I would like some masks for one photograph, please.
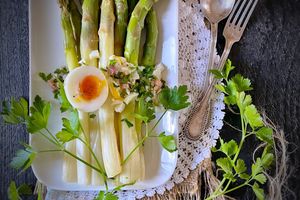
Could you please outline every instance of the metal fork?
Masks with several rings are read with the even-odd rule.
[[[228,19],[224,29],[223,34],[226,40],[226,42],[224,50],[220,61],[217,69],[222,69],[228,57],[230,51],[234,43],[238,42],[241,38],[243,34],[247,24],[251,16],[258,1],[259,0],[238,0],[235,5],[231,14]]]
[[[253,12],[258,0],[237,0],[232,12],[229,17],[226,24],[224,29],[223,34],[226,40],[225,47],[218,66],[213,68],[216,69],[221,70],[224,66],[227,59],[230,51],[234,43],[238,42],[241,38],[248,22]],[[203,97],[200,101],[200,107],[198,111],[193,115],[189,123],[187,137],[193,140],[197,140],[201,137],[201,133],[205,132],[210,121],[211,116],[210,115],[210,107],[211,109],[210,101],[211,95],[215,85],[217,81],[214,77],[210,83]]]

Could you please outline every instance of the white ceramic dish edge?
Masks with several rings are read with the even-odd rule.
[[[53,162],[61,162],[57,166],[61,164],[62,154],[56,154],[46,154],[42,157],[38,156],[32,167],[34,173],[38,180],[50,188],[60,190],[75,190],[79,191],[104,189],[104,186],[84,186],[76,184],[68,184],[61,181],[53,181],[52,176],[61,177],[59,173],[61,173],[59,169],[46,169],[42,167],[49,167],[46,162],[42,164],[42,161],[46,161],[50,158]],[[176,1],[168,0],[168,3],[172,2],[173,10],[171,11],[173,24],[173,31],[176,30],[172,37],[162,41],[158,46],[161,50],[158,50],[158,53],[162,58],[163,63],[169,67],[169,73],[173,74],[173,76],[167,76],[167,81],[172,85],[176,85],[178,82],[178,2]],[[38,85],[43,84],[41,80],[36,80],[38,79],[36,71],[39,61],[44,61],[44,59],[34,58],[37,51],[34,45],[41,45],[38,40],[33,33],[33,26],[37,26],[36,21],[39,21],[37,19],[33,20],[33,15],[35,15],[33,8],[37,2],[50,3],[45,0],[29,0],[29,29],[30,67],[29,71],[30,75],[30,102],[32,103],[33,99],[36,94],[40,94],[39,90],[45,91],[45,89],[48,89],[46,85]],[[124,189],[144,189],[156,187],[164,183],[169,180],[175,170],[177,159],[177,152],[171,154],[163,150],[160,153],[160,170],[166,170],[161,178],[161,171],[158,172],[151,181],[138,182],[133,186],[131,186]],[[171,133],[178,137],[178,117],[176,113],[168,113],[162,123],[164,128],[167,128],[167,132]],[[30,143],[34,146],[38,148],[46,145],[37,136],[30,136]],[[168,66],[168,61],[165,57],[168,53],[173,55],[172,59],[173,63]],[[47,94],[40,95],[53,103],[54,102],[49,91]],[[150,142],[146,144],[145,150],[149,146],[158,145],[157,142]],[[64,56],[61,46],[60,50],[55,54],[59,54],[59,58]],[[52,71],[56,68],[47,69],[48,65],[43,68],[38,68],[42,70],[46,68],[48,72]],[[157,5],[156,8],[163,9],[162,6]],[[165,162],[166,159],[172,161],[170,166],[170,162]],[[60,66],[55,63],[51,63],[51,65]],[[165,23],[161,17],[161,23]],[[54,119],[52,114],[50,121]],[[58,106],[54,104],[55,110]],[[146,156],[146,163],[149,157]],[[64,63],[58,61],[60,65]]]

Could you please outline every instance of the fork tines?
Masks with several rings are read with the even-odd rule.
[[[228,26],[237,26],[235,27],[239,29],[239,31],[243,32],[257,3],[259,1],[257,0],[237,0],[237,2],[236,2],[232,12],[229,17],[227,21],[227,23],[225,27]]]

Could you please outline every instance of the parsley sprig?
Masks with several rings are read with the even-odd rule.
[[[107,177],[103,167],[94,153],[90,145],[80,134],[84,134],[80,124],[77,110],[73,109],[69,111],[70,116],[69,119],[62,117],[63,127],[58,133],[54,134],[47,128],[51,110],[51,103],[44,100],[39,96],[36,96],[34,100],[33,105],[29,108],[30,112],[28,112],[28,103],[23,97],[18,100],[13,99],[10,101],[4,101],[1,114],[5,123],[10,124],[24,124],[30,134],[39,134],[50,143],[54,145],[55,149],[47,149],[36,151],[33,147],[28,144],[23,143],[24,149],[18,150],[15,157],[11,160],[10,166],[23,172],[29,168],[38,154],[53,152],[63,152],[80,161],[98,172],[104,179],[107,187]],[[64,143],[77,139],[86,145],[97,165],[93,165],[67,150],[64,146]],[[21,198],[19,196],[23,190],[16,188],[14,181],[9,188],[8,193],[11,198],[9,198],[15,200]],[[104,195],[110,195],[108,188]]]
[[[56,69],[53,73],[46,74],[42,72],[39,73],[40,78],[47,83],[51,88],[54,95],[54,98],[58,100],[60,104],[60,108],[61,112],[65,112],[73,109],[66,96],[63,85],[65,77],[68,73],[69,72],[67,68],[65,67],[64,67]]]
[[[100,191],[97,196],[94,200],[117,200],[119,199],[117,195],[115,193],[123,188],[127,186],[134,185],[135,183],[136,182],[131,182],[133,183],[123,184],[118,186],[111,190],[110,192]]]
[[[145,135],[139,142],[131,151],[127,156],[122,162],[122,166],[139,147],[143,145],[145,141],[149,138],[157,138],[162,147],[169,152],[173,152],[177,150],[176,140],[173,135],[166,135],[165,131],[158,135],[154,133],[155,129],[168,111],[178,111],[182,109],[186,108],[191,104],[188,102],[188,98],[187,94],[188,92],[186,86],[178,86],[180,87],[175,86],[174,88],[170,88],[166,86],[162,89],[158,95],[159,102],[163,106],[164,110],[161,115],[151,128],[149,128],[149,122],[155,119],[155,113],[154,106],[153,102],[147,102],[144,97],[139,98],[137,105],[137,111],[134,115],[137,119],[142,121],[145,125],[146,130]]]
[[[20,200],[21,198],[21,196],[27,196],[32,195],[32,190],[30,186],[26,184],[21,184],[21,185],[17,187],[16,183],[14,182],[16,181],[11,181],[11,182],[8,189],[8,199],[13,200]]]
[[[64,77],[67,72],[64,68],[55,71],[53,74],[49,74],[39,73],[40,77],[50,85],[53,90],[55,98],[59,100],[61,113],[68,112],[68,118],[62,118],[63,128],[55,134],[48,129],[48,123],[52,107],[50,103],[44,100],[39,96],[35,97],[31,107],[28,108],[28,103],[23,97],[18,100],[13,99],[3,102],[1,115],[5,123],[14,125],[18,124],[22,124],[26,126],[28,133],[40,135],[56,148],[50,149],[36,150],[28,144],[23,144],[24,149],[18,150],[16,155],[11,162],[11,166],[22,172],[29,168],[38,154],[53,152],[63,152],[85,164],[99,173],[104,179],[106,190],[99,193],[96,199],[101,200],[117,199],[115,192],[126,186],[134,183],[118,186],[109,192],[107,182],[108,178],[103,167],[94,153],[89,143],[81,134],[85,135],[79,120],[78,111],[71,106],[66,97],[63,85]],[[164,109],[163,113],[150,129],[148,127],[150,122],[155,120],[155,105],[152,101],[147,100],[147,95],[143,94],[138,99],[136,113],[133,114],[137,120],[141,120],[146,125],[146,134],[132,150],[122,163],[124,164],[137,149],[150,137],[157,138],[163,148],[172,153],[177,150],[176,140],[172,135],[168,135],[164,132],[157,135],[154,132],[157,126],[168,111],[177,111],[185,108],[189,106],[186,86],[173,87],[175,88],[164,87],[157,96]],[[76,139],[81,141],[89,150],[96,164],[91,164],[69,151],[65,147],[65,143],[69,142]],[[14,196],[18,195],[18,189],[13,182],[8,193]],[[122,119],[129,127],[132,124],[126,119]],[[19,191],[20,195],[22,190]]]
[[[222,171],[222,176],[223,178],[217,188],[206,200],[214,199],[219,196],[225,195],[242,187],[248,186],[252,188],[257,198],[261,200],[265,198],[264,190],[260,187],[267,182],[267,178],[264,173],[269,169],[272,164],[274,159],[273,148],[273,130],[265,125],[256,107],[252,103],[252,99],[250,95],[245,92],[252,90],[250,79],[244,78],[242,75],[238,74],[229,79],[230,72],[234,69],[229,59],[222,71],[215,70],[211,70],[217,79],[223,79],[223,82],[216,85],[215,86],[218,90],[225,94],[224,101],[228,107],[235,107],[239,111],[241,126],[241,141],[230,140],[229,142],[225,142],[220,138],[220,145],[216,148],[212,148],[212,152],[221,152],[224,156],[216,160],[218,170]],[[246,139],[251,136],[254,136],[263,143],[264,143],[265,147],[262,153],[252,164],[251,169],[247,169],[245,161],[238,157]],[[236,183],[238,180],[242,183],[232,188],[232,183]]]

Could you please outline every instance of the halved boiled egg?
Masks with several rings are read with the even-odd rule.
[[[78,109],[84,112],[92,112],[96,111],[103,105],[106,100],[108,96],[108,84],[106,79],[102,71],[95,67],[87,66],[83,66],[75,69],[70,72],[67,76],[64,82],[64,87],[66,94],[67,98],[73,107]]]

